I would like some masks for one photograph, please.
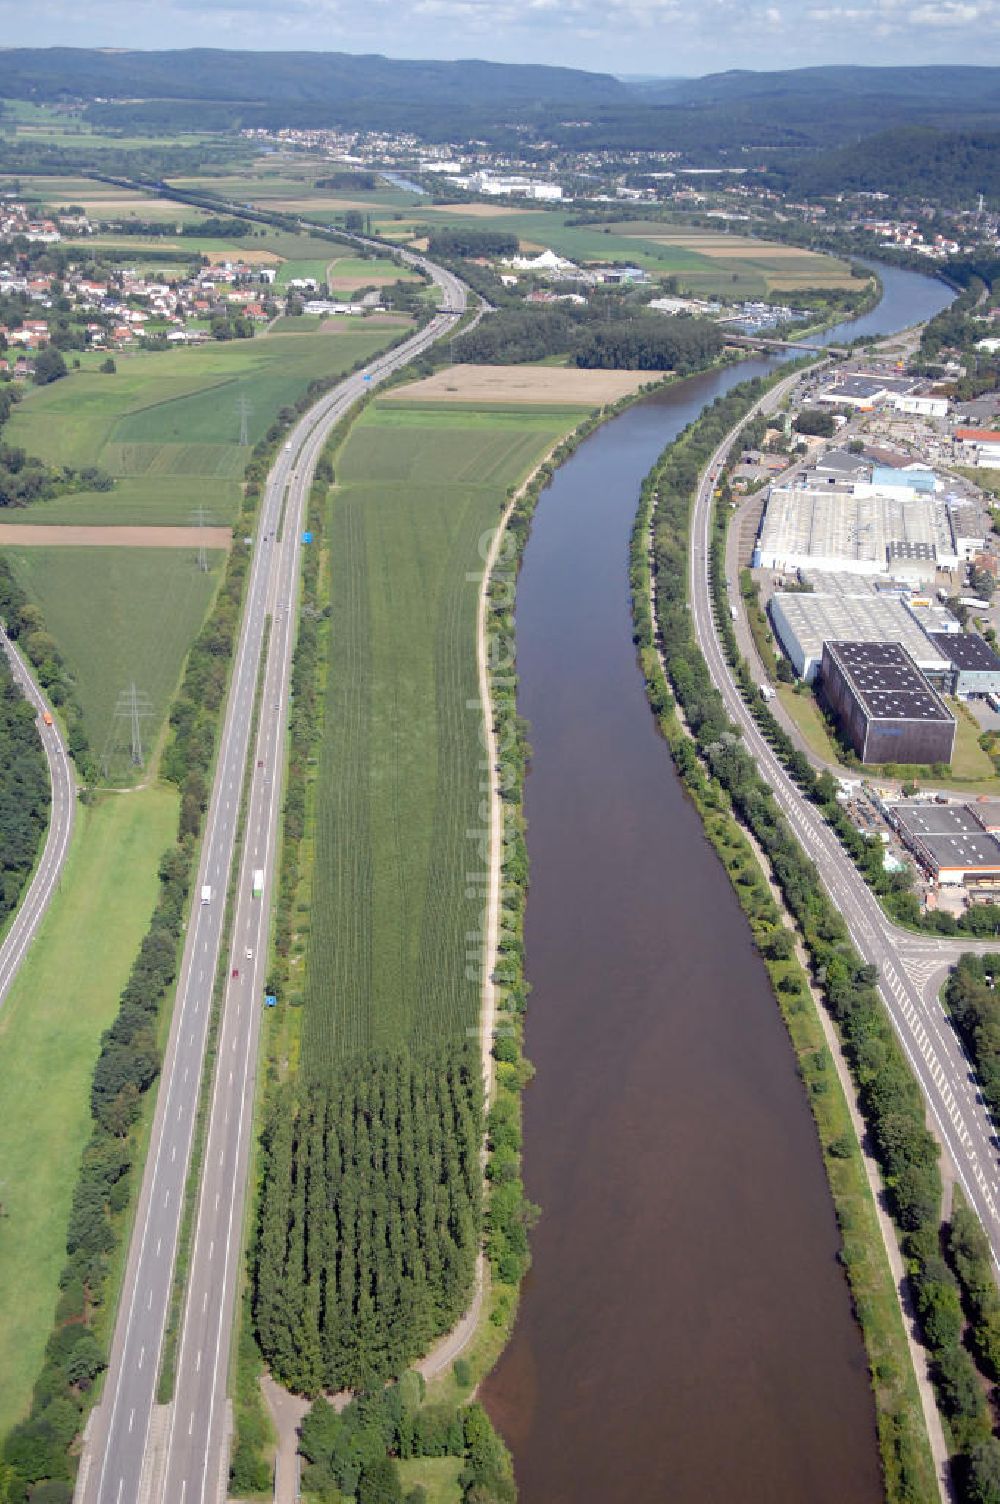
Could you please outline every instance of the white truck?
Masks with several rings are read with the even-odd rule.
[[[263,869],[254,869],[252,881],[252,897],[256,899],[262,897],[264,889],[264,883],[265,875]]]
[[[211,902],[212,892],[211,886],[206,884],[201,887],[201,902],[202,906],[206,906]]]

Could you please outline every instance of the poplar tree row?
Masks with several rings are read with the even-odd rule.
[[[323,1389],[371,1389],[399,1372],[459,1318],[470,1296],[481,1225],[482,1086],[478,1058],[469,1045],[416,1048],[405,1056],[378,1053],[341,1064],[322,1080],[289,1082],[274,1094],[264,1135],[265,1171],[255,1262],[254,1312],[260,1347],[276,1377],[300,1392],[314,1395]]]

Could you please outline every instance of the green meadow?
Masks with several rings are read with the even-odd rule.
[[[213,523],[229,524],[238,513],[243,472],[252,446],[264,435],[281,406],[294,403],[312,380],[339,375],[386,344],[394,332],[359,322],[333,336],[273,334],[176,350],[118,353],[116,374],[101,374],[91,359],[63,380],[30,391],[5,426],[4,439],[55,464],[97,465],[116,478],[112,491],[73,493],[21,509],[0,511],[0,521],[100,524],[188,524],[195,509],[204,508]],[[247,445],[241,445],[241,406],[247,410]]]
[[[479,926],[483,903],[465,873],[482,869],[484,858],[468,834],[482,826],[479,810],[482,754],[475,645],[481,541],[499,521],[506,495],[583,415],[580,411],[501,410],[485,413],[375,404],[360,417],[336,463],[338,481],[328,526],[331,616],[329,666],[318,776],[305,994],[303,1054],[316,1061],[371,1047],[391,1046],[412,1033],[424,1038],[453,1038],[479,1018],[479,953],[466,937]]]
[[[90,1082],[102,1032],[110,1024],[158,894],[157,862],[175,837],[178,803],[176,791],[158,786],[123,795],[107,794],[80,808],[67,865],[49,911],[0,1014],[0,1121],[4,1122],[0,1198],[0,1436],[26,1412],[57,1305],[70,1204],[83,1148],[90,1130]]]
[[[40,546],[4,550],[18,581],[39,609],[72,674],[86,732],[92,751],[112,783],[140,777],[131,765],[130,729],[126,718],[116,713],[121,697],[134,682],[143,699],[142,733],[147,762],[159,739],[185,657],[206,616],[220,576],[224,556],[217,552],[207,554],[208,572],[200,570],[195,550],[163,548]]]

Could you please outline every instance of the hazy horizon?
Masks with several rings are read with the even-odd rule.
[[[739,68],[761,71],[831,64],[870,66],[953,64],[1000,65],[1000,0],[872,0],[868,6],[834,3],[792,5],[785,0],[704,0],[696,13],[678,0],[401,0],[285,0],[276,33],[276,9],[265,0],[137,0],[123,17],[118,0],[100,0],[83,8],[63,0],[35,0],[29,10],[21,0],[0,0],[4,48],[63,46],[128,49],[232,48],[248,50],[374,52],[398,58],[547,63],[642,77],[689,77]]]

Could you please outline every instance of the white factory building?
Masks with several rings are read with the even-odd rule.
[[[929,496],[903,493],[873,494],[871,486],[828,485],[823,488],[794,485],[772,488],[754,552],[753,566],[787,573],[803,569],[874,575],[891,575],[911,581],[934,580],[936,568],[953,568],[958,562],[946,508]]]
[[[949,661],[921,629],[901,600],[891,597],[859,593],[848,596],[800,592],[777,592],[770,600],[771,618],[775,633],[797,676],[809,683],[813,682],[822,660],[824,641],[900,642],[923,673],[944,677],[949,672]]]

